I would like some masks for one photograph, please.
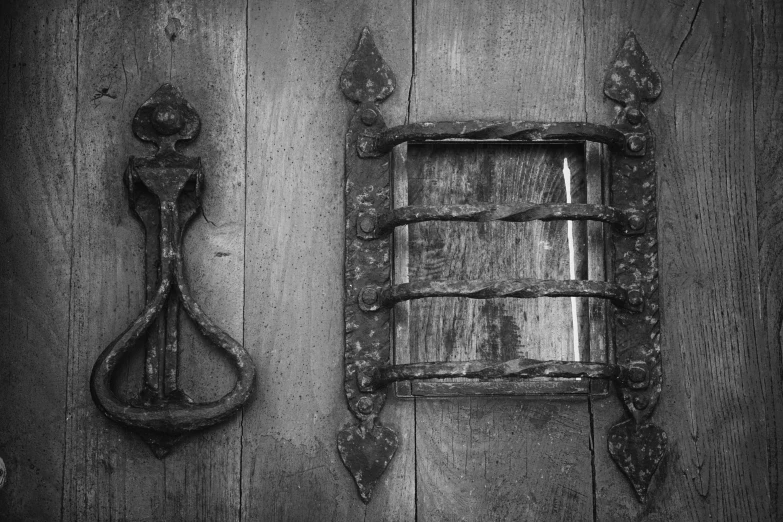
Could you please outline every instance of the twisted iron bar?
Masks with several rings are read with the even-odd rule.
[[[626,234],[638,233],[643,230],[645,222],[644,214],[634,209],[621,209],[605,205],[574,203],[542,203],[520,202],[509,204],[479,203],[471,204],[456,204],[436,206],[408,206],[395,209],[378,215],[373,224],[363,221],[371,216],[359,216],[359,234],[368,239],[375,239],[387,236],[397,227],[410,224],[429,221],[450,221],[483,222],[496,221],[517,222],[567,220],[592,220],[604,222],[617,226]]]
[[[617,306],[632,310],[638,310],[642,303],[642,296],[638,290],[629,290],[618,284],[609,282],[585,280],[551,280],[526,278],[526,279],[487,281],[481,280],[441,281],[420,281],[386,286],[382,288],[369,286],[362,289],[359,295],[359,307],[367,312],[392,307],[395,303],[430,297],[464,297],[476,299],[507,298],[572,297],[593,297],[611,299]]]
[[[502,362],[481,360],[446,362],[429,362],[387,366],[371,368],[359,375],[359,389],[370,392],[381,388],[393,382],[405,380],[463,377],[470,378],[486,379],[515,377],[522,378],[533,378],[537,377],[619,379],[625,374],[621,365],[592,362],[562,361],[544,361],[522,358]]]
[[[392,150],[395,146],[405,142],[418,141],[458,139],[487,140],[501,140],[531,142],[568,140],[591,141],[603,143],[615,148],[624,149],[626,142],[626,134],[614,128],[598,124],[579,122],[546,123],[513,121],[478,121],[430,122],[422,122],[392,127],[375,134],[367,133],[360,136],[357,144],[360,157],[376,157]]]

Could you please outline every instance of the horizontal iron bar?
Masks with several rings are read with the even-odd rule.
[[[638,290],[629,290],[618,284],[604,281],[578,280],[515,279],[494,281],[474,280],[450,281],[425,281],[405,283],[381,288],[368,286],[362,289],[359,296],[359,307],[367,312],[390,307],[399,302],[431,297],[464,297],[476,299],[509,298],[570,297],[593,297],[610,299],[618,306],[635,311],[639,311],[642,304],[642,296]]]
[[[462,377],[484,379],[511,377],[525,378],[544,377],[573,378],[618,379],[625,374],[621,365],[592,362],[556,361],[544,361],[521,358],[502,362],[479,360],[472,361],[416,363],[378,367],[359,375],[359,387],[365,391],[373,391],[393,382],[405,380]]]
[[[511,204],[478,203],[474,204],[458,204],[435,206],[410,206],[393,209],[378,216],[372,233],[367,234],[367,238],[379,238],[390,234],[395,227],[426,221],[464,221],[479,222],[498,221],[517,222],[563,220],[591,220],[600,221],[616,225],[628,234],[640,231],[644,226],[644,214],[633,209],[626,210],[603,205],[589,204],[547,203],[539,204],[527,202],[520,202]]]
[[[514,121],[476,121],[423,122],[397,126],[389,128],[376,135],[363,135],[358,142],[360,156],[375,156],[389,152],[395,146],[405,142],[418,141],[458,139],[485,140],[504,140],[529,142],[571,140],[584,140],[602,143],[624,150],[627,137],[623,132],[609,126],[580,122],[545,123]]]

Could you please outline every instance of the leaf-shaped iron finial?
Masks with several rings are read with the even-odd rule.
[[[369,102],[378,102],[382,101],[392,94],[396,86],[396,79],[393,72],[380,55],[369,29],[365,27],[362,31],[359,42],[340,77],[340,87],[346,97],[358,103]]]
[[[668,442],[667,434],[659,427],[651,423],[637,425],[633,419],[629,419],[610,428],[608,439],[608,450],[612,458],[631,483],[641,502],[646,503],[648,489],[655,473],[666,453]]]
[[[395,431],[378,423],[373,424],[370,420],[371,429],[361,425],[346,425],[338,434],[338,448],[341,458],[356,482],[362,501],[367,504],[370,500],[374,489],[390,463],[398,447],[398,437]]]
[[[608,97],[625,105],[637,107],[643,102],[652,102],[661,94],[662,84],[660,75],[652,65],[648,57],[641,47],[635,35],[631,30],[627,35],[623,43],[617,51],[604,80],[604,92]]]

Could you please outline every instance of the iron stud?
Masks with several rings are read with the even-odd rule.
[[[643,215],[639,214],[634,214],[629,217],[628,223],[629,227],[633,230],[639,230],[643,228],[645,224],[645,219]]]
[[[368,396],[363,396],[358,399],[356,405],[357,411],[365,415],[371,413],[373,406],[374,402],[372,398]]]
[[[360,297],[361,301],[364,305],[371,306],[375,304],[378,300],[378,289],[371,287],[366,287],[361,290]]]
[[[643,115],[639,109],[631,107],[627,110],[626,115],[626,119],[630,124],[635,126],[641,123]]]
[[[627,303],[635,308],[643,304],[643,298],[642,293],[638,290],[632,290],[628,292]]]
[[[364,124],[368,126],[372,126],[377,120],[378,114],[376,110],[369,108],[365,108],[361,113],[361,120]]]
[[[368,234],[372,233],[375,227],[373,220],[369,216],[365,216],[360,219],[359,226],[360,229],[363,233]]]
[[[645,141],[643,137],[639,135],[633,135],[628,138],[627,142],[627,146],[630,151],[635,153],[639,153],[644,149]]]

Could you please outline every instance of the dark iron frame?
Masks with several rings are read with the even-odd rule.
[[[666,452],[667,434],[649,420],[658,402],[661,388],[660,331],[657,252],[657,213],[654,138],[644,111],[661,93],[661,80],[632,32],[626,36],[608,70],[604,84],[605,96],[621,104],[616,118],[610,126],[576,122],[545,123],[481,121],[416,123],[387,128],[378,105],[393,92],[397,80],[381,56],[366,27],[339,81],[344,95],[358,105],[347,130],[345,156],[345,389],[349,408],[359,422],[345,426],[338,434],[338,448],[345,465],[353,475],[363,501],[368,502],[377,483],[394,456],[398,443],[397,433],[378,420],[386,395],[385,386],[393,382],[449,377],[494,378],[552,377],[608,380],[614,382],[630,418],[611,427],[608,438],[608,452],[631,483],[643,503],[654,473]],[[598,362],[541,361],[536,360],[436,362],[393,365],[391,359],[394,303],[437,295],[484,299],[502,297],[584,296],[607,298],[613,302],[614,361]],[[611,152],[610,183],[611,206],[576,204],[484,203],[472,205],[391,208],[390,152],[396,144],[456,139],[528,142],[591,141],[606,144]],[[466,221],[594,220],[613,224],[609,239],[610,257],[609,281],[563,281],[543,280],[414,282],[392,286],[391,231],[396,227],[427,220]]]

